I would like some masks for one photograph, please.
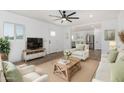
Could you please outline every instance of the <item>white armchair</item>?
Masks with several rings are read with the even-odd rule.
[[[37,72],[34,65],[28,65],[30,66],[26,65],[28,66],[24,65],[23,66],[19,66],[17,67],[20,72],[23,76],[23,81],[26,82],[47,82],[48,80],[48,74],[40,73],[39,72],[38,70]]]
[[[78,58],[82,60],[86,60],[89,56],[89,45],[85,44],[76,44],[76,48],[68,50],[72,52],[72,57],[74,57]]]

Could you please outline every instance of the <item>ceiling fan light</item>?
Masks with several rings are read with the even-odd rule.
[[[66,21],[66,18],[62,18],[63,21]]]

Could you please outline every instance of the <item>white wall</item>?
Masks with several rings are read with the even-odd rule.
[[[51,42],[50,46],[47,47],[49,47],[48,52],[51,53],[58,52],[59,51],[63,51],[64,49],[64,36],[65,28],[61,27],[57,28],[59,27],[51,27],[48,32],[48,37],[47,35],[48,40],[52,41]],[[50,32],[53,31],[54,31],[56,35],[54,37],[50,36]]]
[[[120,40],[119,35],[118,37],[118,32],[123,31],[124,31],[124,11],[120,11],[118,18],[118,29],[116,34],[117,34],[116,42],[117,44],[118,49],[119,48],[123,48],[124,50],[124,45]]]
[[[109,42],[104,40],[104,35],[103,37],[104,33],[104,30],[107,29],[115,29],[116,30],[115,37],[116,35],[115,39],[117,48],[121,48],[124,49],[124,45],[120,40],[118,33],[121,31],[124,31],[124,11],[120,11],[120,12],[117,19],[113,20],[106,21],[102,23],[102,53],[104,53],[108,52],[109,48]]]
[[[64,50],[72,48],[71,47],[71,36],[72,32],[71,34],[71,28],[69,27],[64,28],[67,30],[63,30],[64,32]]]
[[[94,30],[95,42],[95,49],[101,49],[101,43],[102,45],[101,38],[102,40],[101,35],[102,37],[101,31],[102,33],[101,28],[95,28]]]
[[[56,46],[55,48],[59,51],[63,50],[64,48],[64,30],[66,30],[62,27],[61,27],[51,24],[44,22],[39,21],[32,19],[22,16],[17,15],[6,11],[0,11],[0,37],[4,36],[3,35],[3,22],[10,22],[19,24],[23,24],[24,25],[26,29],[25,30],[25,39],[21,40],[15,40],[11,41],[11,50],[9,58],[10,61],[15,62],[22,60],[22,50],[25,49],[26,45],[25,42],[26,44],[26,37],[40,37],[38,38],[42,37],[44,40],[44,46],[48,51],[49,45],[48,47],[49,43],[49,35],[50,35],[49,31],[52,30],[56,30],[57,34],[56,39],[57,37]]]
[[[120,12],[117,19],[113,20],[106,21],[102,23],[102,30],[109,29],[115,29],[116,30],[115,37],[116,44],[117,48],[121,48],[124,49],[124,45],[120,40],[118,33],[121,31],[124,31],[124,11],[120,11]],[[109,48],[109,42],[104,40],[103,34],[104,36],[104,31],[102,31],[102,53],[104,53],[108,52]]]
[[[115,29],[116,33],[115,31],[116,35],[115,39],[116,37],[117,39],[117,36],[118,24],[118,20],[116,18],[115,20],[111,20],[105,21],[101,23],[101,29],[102,33],[101,31],[102,37],[101,35],[102,39],[101,41],[102,43],[102,52],[103,54],[108,52],[109,50],[109,41],[105,41],[104,38],[104,31],[107,30],[111,29]]]

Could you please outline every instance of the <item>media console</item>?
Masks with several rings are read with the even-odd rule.
[[[23,58],[25,62],[29,60],[36,59],[34,58],[39,58],[45,56],[46,54],[45,50],[47,49],[44,48],[40,48],[31,50],[29,49],[23,50]]]

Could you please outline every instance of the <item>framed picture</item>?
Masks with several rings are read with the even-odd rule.
[[[104,40],[109,41],[115,40],[115,30],[111,29],[109,30],[105,30],[104,33]]]

